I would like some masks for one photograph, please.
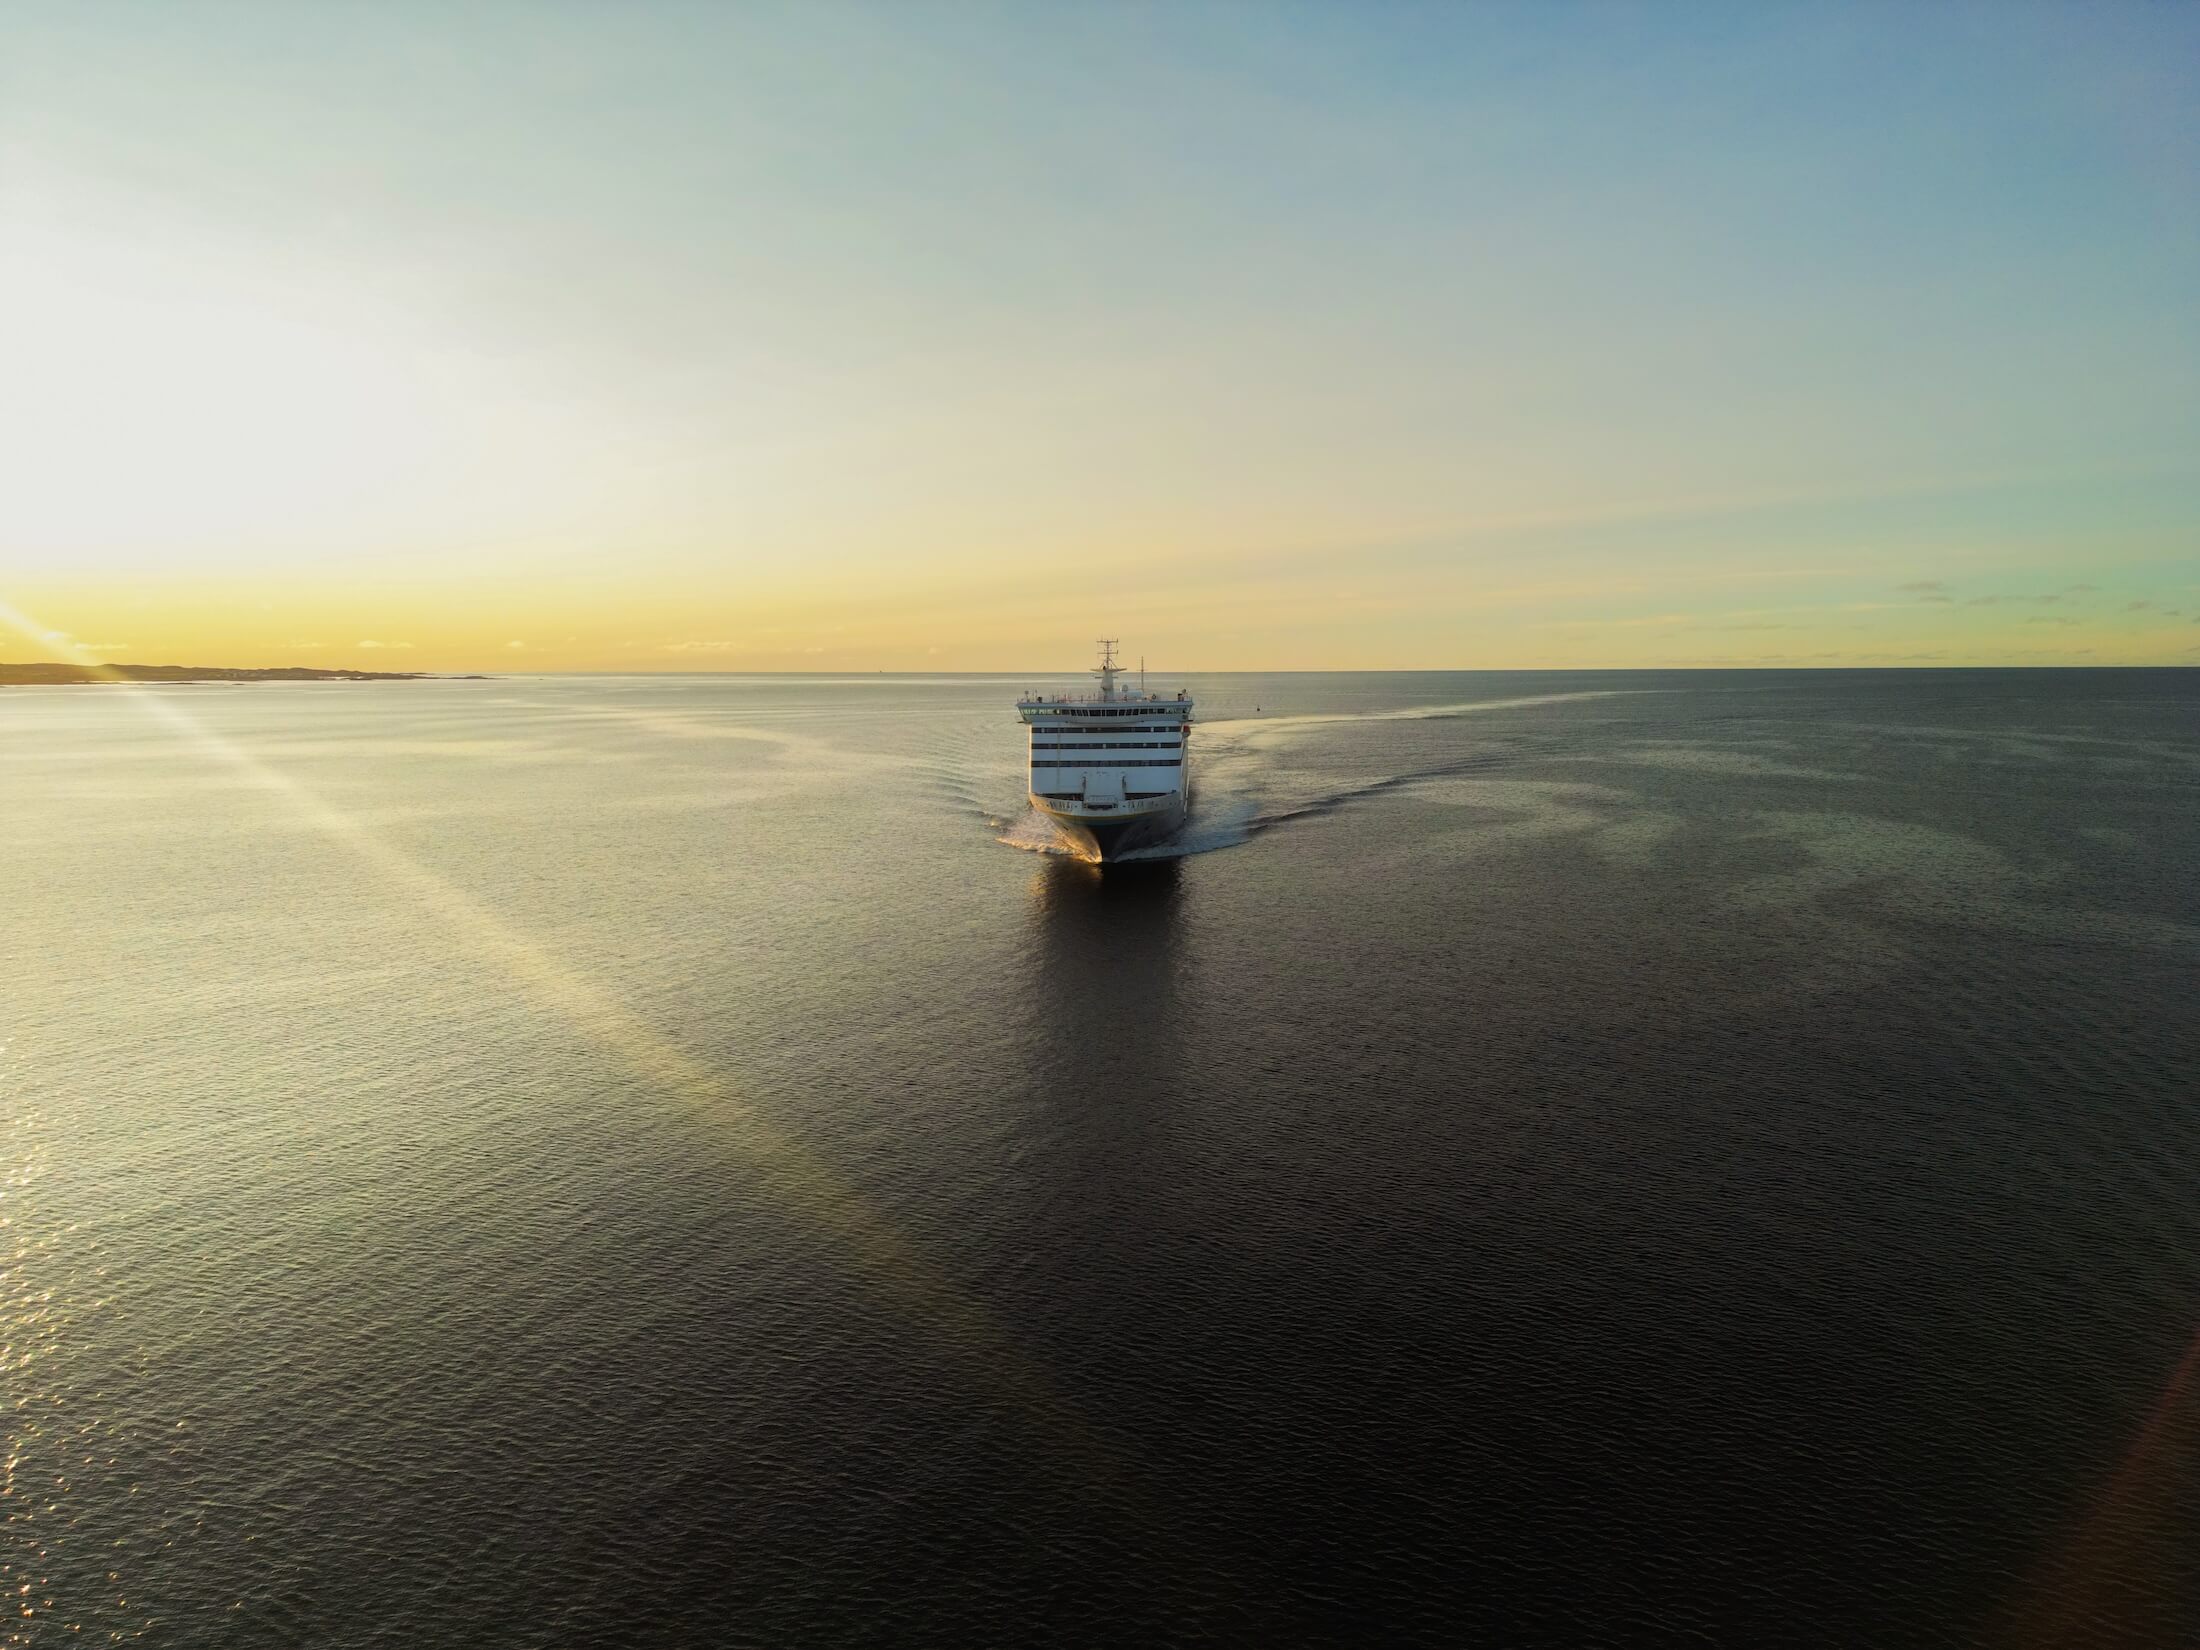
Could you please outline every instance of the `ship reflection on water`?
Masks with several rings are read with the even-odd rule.
[[[1032,950],[1046,988],[1032,1023],[1034,1069],[1049,1092],[1090,1095],[1101,1108],[1137,1108],[1178,1081],[1185,952],[1183,934],[1189,879],[1181,858],[1108,865],[1050,855],[1038,865],[1031,880]]]
[[[1196,1160],[1200,1130],[1185,1087],[1191,1016],[1186,1000],[1186,921],[1196,882],[1179,859],[1110,866],[1050,857],[1030,879],[1029,953],[1039,985],[1022,1020],[1024,1121],[1016,1173],[1018,1252],[1047,1309],[1033,1315],[1033,1332],[1061,1368],[1090,1367],[1096,1348],[1134,1348],[1144,1343],[1138,1320],[1181,1270],[1177,1189],[1206,1183]]]
[[[1138,981],[1160,982],[1175,972],[1185,886],[1184,860],[1175,858],[1109,864],[1066,856],[1045,856],[1030,881],[1035,923],[1049,978],[1066,986],[1134,990]]]
[[[1034,902],[1047,914],[1074,921],[1101,911],[1134,924],[1157,915],[1168,921],[1182,893],[1183,857],[1123,861],[1105,865],[1093,860],[1067,855],[1045,856],[1030,886]],[[1122,920],[1110,920],[1106,931],[1121,932]]]

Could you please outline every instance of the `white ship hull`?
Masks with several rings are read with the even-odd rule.
[[[1032,806],[1050,820],[1078,854],[1100,863],[1110,863],[1140,850],[1164,843],[1181,829],[1189,816],[1185,797],[1180,793],[1148,801],[1124,804],[1111,811],[1094,812],[1080,804],[1032,795]]]

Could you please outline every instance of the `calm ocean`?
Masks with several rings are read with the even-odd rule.
[[[1253,1645],[2190,1646],[2200,1598],[2200,671],[1196,676],[1193,852],[1101,872],[1039,849],[1023,805],[1017,678],[604,678],[0,691],[0,1116],[6,1643],[273,1647]]]

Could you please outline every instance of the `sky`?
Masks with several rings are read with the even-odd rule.
[[[0,18],[0,603],[31,618],[0,658],[464,670],[989,670],[1076,669],[1105,634],[1163,670],[2200,662],[2200,6],[1873,4],[961,3],[99,4],[14,0]]]

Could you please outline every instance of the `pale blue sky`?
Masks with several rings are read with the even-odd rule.
[[[1100,628],[1137,630],[1187,665],[1627,663],[1732,657],[1730,630],[1792,608],[1813,653],[2178,658],[2200,582],[2200,7],[2150,6],[827,5],[61,5],[12,8],[0,78],[0,216],[8,329],[44,328],[0,413],[38,480],[0,537],[21,594],[79,636],[157,629],[170,611],[234,648],[337,645],[332,606],[457,661],[515,630],[550,663],[644,663],[704,647],[730,663],[1044,664]],[[2083,581],[2103,587],[2083,625],[2013,630],[1997,605],[1914,601],[1917,581],[2029,599]]]

